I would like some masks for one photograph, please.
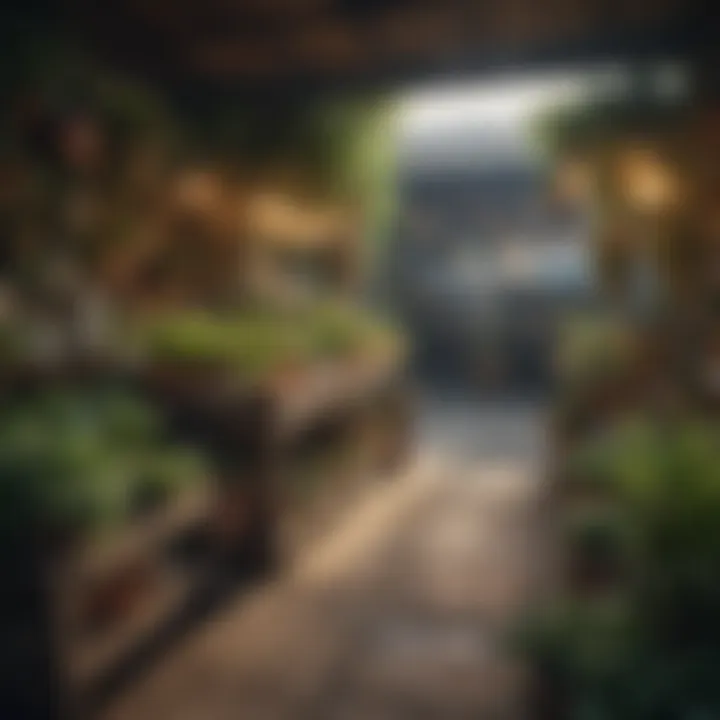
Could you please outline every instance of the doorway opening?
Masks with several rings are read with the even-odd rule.
[[[489,80],[438,85],[412,90],[400,99],[398,118],[398,216],[389,272],[392,303],[414,340],[416,369],[423,383],[438,389],[501,397],[544,394],[552,384],[554,337],[566,312],[595,302],[588,228],[592,213],[560,178],[551,176],[546,148],[547,125],[565,109],[641,92],[654,102],[672,101],[684,92],[686,83],[682,70],[672,63],[656,62],[640,70],[617,64],[608,66],[499,77]]]

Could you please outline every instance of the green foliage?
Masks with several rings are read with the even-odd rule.
[[[637,623],[632,606],[622,596],[612,596],[589,602],[568,601],[539,613],[529,618],[519,632],[519,644],[531,655],[547,675],[578,688],[610,678],[623,670],[622,660],[629,662],[637,632]]]
[[[589,476],[613,489],[612,504],[571,510],[565,517],[569,541],[603,557],[621,552],[632,559],[634,571],[616,590],[623,596],[624,623],[609,626],[595,611],[602,598],[569,600],[535,621],[533,632],[526,636],[526,648],[538,663],[560,676],[569,696],[570,717],[581,717],[590,708],[596,717],[633,719],[715,717],[720,713],[720,697],[715,674],[720,657],[720,625],[717,609],[720,604],[720,536],[720,428],[714,423],[698,420],[663,422],[646,419],[620,423],[578,450],[573,459],[573,477]]]
[[[611,506],[598,506],[579,509],[568,513],[564,520],[566,540],[573,553],[584,562],[611,568],[616,571],[625,569],[629,564],[634,549],[633,527],[620,508]]]
[[[720,660],[720,650],[715,646],[667,649],[658,647],[642,615],[623,598],[616,597],[597,601],[565,604],[528,622],[520,636],[522,647],[534,657],[546,681],[563,689],[568,717],[575,719],[588,718],[606,718],[610,720],[654,720],[661,717],[670,720],[717,717],[720,699],[716,676],[717,664]]]
[[[315,354],[322,356],[346,356],[356,354],[366,350],[392,348],[397,345],[399,336],[393,328],[373,317],[355,308],[331,303],[327,303],[311,310],[306,319],[307,336]]]
[[[262,189],[273,184],[309,200],[340,204],[355,216],[357,233],[364,235],[366,251],[360,261],[376,260],[381,241],[387,238],[395,202],[393,107],[381,96],[285,99],[232,107],[226,97],[207,94],[200,103],[173,103],[157,88],[132,80],[88,58],[65,37],[52,34],[14,47],[7,72],[0,79],[0,99],[10,111],[0,118],[0,164],[6,156],[33,177],[34,190],[25,212],[17,204],[13,209],[11,233],[40,237],[42,245],[58,237],[58,226],[70,215],[62,207],[75,173],[71,165],[84,165],[82,173],[89,186],[83,190],[92,206],[77,233],[61,227],[61,233],[70,236],[71,252],[105,269],[105,253],[139,236],[143,227],[151,226],[152,203],[162,194],[166,178],[177,158],[190,167],[209,165],[218,170],[230,188],[235,180]],[[83,122],[100,139],[92,161],[69,161],[73,122]],[[140,183],[133,182],[142,169],[151,177]],[[38,251],[32,262],[42,265],[45,254]]]
[[[546,678],[552,678],[567,689],[566,699],[570,718],[606,718],[610,720],[653,720],[658,717],[673,720],[716,717],[720,701],[715,672],[720,655],[716,649],[672,653],[651,648],[641,618],[633,614],[622,600],[612,599],[599,602],[567,605],[531,624],[524,637],[525,647],[532,648],[532,654],[541,661]]]
[[[110,151],[114,153],[116,160],[131,150],[135,144],[151,140],[164,142],[179,137],[178,127],[161,95],[150,87],[109,70],[90,58],[65,38],[51,35],[35,38],[17,50],[6,81],[0,88],[1,98],[10,112],[5,115],[0,139],[31,151],[35,161],[45,162],[52,156],[48,152],[59,139],[58,132],[64,119],[70,114],[80,111],[99,123]],[[45,135],[38,154],[38,131]]]
[[[207,476],[207,468],[200,455],[194,451],[175,448],[153,448],[139,458],[139,465],[137,475],[131,491],[130,501],[134,507],[140,509],[152,508],[165,501],[180,489],[200,481]]]
[[[701,594],[710,592],[720,600],[720,581],[713,578],[715,568],[720,567],[720,540],[716,530],[720,516],[720,427],[700,421],[677,421],[669,423],[636,420],[625,422],[578,450],[573,461],[576,474],[580,476],[586,473],[612,486],[615,499],[642,544],[646,579],[664,585],[669,582],[692,583]]]
[[[14,324],[9,322],[0,320],[0,367],[8,363],[12,363],[22,352],[23,344],[21,336]]]
[[[590,430],[594,432],[608,422],[625,413],[632,407],[631,394],[642,389],[637,383],[636,376],[641,356],[636,334],[629,325],[612,316],[584,316],[567,321],[560,329],[556,353],[557,399],[555,403],[559,419],[571,432],[584,434]]]
[[[317,360],[349,356],[396,342],[396,335],[380,323],[356,310],[329,304],[311,308],[280,312],[270,310],[254,309],[222,315],[199,312],[187,312],[164,316],[146,324],[139,331],[139,344],[153,361],[209,367],[218,366],[233,370],[250,381],[257,380],[285,367],[309,364]]]
[[[327,142],[325,157],[333,171],[329,177],[334,187],[362,209],[370,241],[376,251],[383,239],[397,202],[395,191],[394,113],[391,103],[384,98],[372,97],[320,105],[315,112],[321,135]]]
[[[200,458],[196,456],[174,454],[163,440],[160,423],[151,407],[119,390],[76,391],[46,392],[34,398],[6,404],[0,418],[0,457],[1,531],[12,533],[37,525],[47,528],[90,530],[119,523],[131,513],[133,499],[143,484],[162,484],[169,489],[186,481],[190,472],[198,478]]]
[[[616,318],[599,316],[591,317],[586,316],[569,319],[560,329],[557,360],[560,379],[564,386],[571,388],[589,385],[627,369],[634,356],[634,335],[631,328],[621,322]]]
[[[387,234],[396,204],[394,107],[387,98],[375,95],[364,97],[319,99],[232,108],[223,105],[205,118],[192,121],[191,142],[198,156],[210,152],[221,162],[242,174],[282,182],[284,177],[273,177],[273,171],[282,173],[289,170],[298,187],[292,188],[311,197],[348,204],[357,210],[365,231],[368,251],[364,260],[375,259]]]
[[[306,351],[300,327],[283,321],[280,316],[263,313],[250,313],[219,316],[197,311],[164,316],[150,323],[140,330],[140,343],[153,361],[175,363],[205,367],[218,366],[233,370],[252,381],[282,365],[299,361],[304,358]]]

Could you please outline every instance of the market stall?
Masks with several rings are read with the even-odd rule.
[[[0,268],[0,535],[8,572],[4,582],[2,676],[10,717],[59,717],[90,712],[138,660],[171,639],[203,608],[211,608],[243,580],[276,571],[294,556],[305,530],[325,524],[362,489],[401,464],[410,451],[411,410],[403,341],[395,328],[360,307],[357,292],[369,258],[374,169],[367,170],[367,134],[377,109],[359,104],[292,108],[293,116],[271,126],[262,112],[191,118],[164,101],[161,93],[77,60],[67,49],[56,62],[18,66],[23,82],[2,90],[15,113],[3,127],[0,171],[13,190],[0,196],[0,229],[5,247]]]

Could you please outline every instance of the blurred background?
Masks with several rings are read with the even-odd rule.
[[[720,487],[720,324],[720,135],[717,34],[709,3],[578,0],[481,2],[472,0],[106,0],[30,0],[6,3],[0,15],[0,717],[11,720],[393,719],[696,720],[719,717]]]

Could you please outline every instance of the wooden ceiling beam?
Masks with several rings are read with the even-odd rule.
[[[556,47],[578,47],[602,34],[610,38],[618,32],[642,34],[662,25],[684,10],[683,0],[107,0],[100,6],[90,0],[66,0],[85,9],[77,18],[88,27],[88,36],[120,57],[131,58],[137,65],[150,64],[169,75],[229,79],[236,74],[238,81],[281,82],[294,77],[324,78],[363,73],[374,77],[399,66],[448,67],[458,58],[492,54],[528,54]]]

